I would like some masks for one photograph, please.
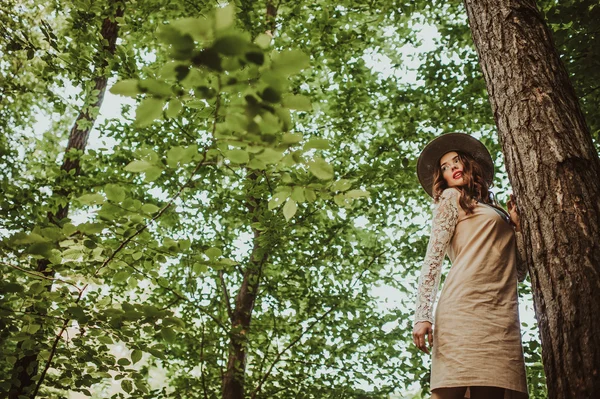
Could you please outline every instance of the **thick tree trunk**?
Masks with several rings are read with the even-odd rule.
[[[95,70],[97,75],[94,80],[94,87],[71,129],[63,163],[61,169],[66,172],[66,176],[72,176],[68,173],[75,170],[74,177],[80,173],[80,153],[84,151],[97,114],[92,111],[101,107],[106,89],[108,77],[108,73],[105,69],[109,65],[104,53],[100,53],[98,63]],[[35,396],[35,386],[39,385],[34,378],[38,373],[39,363],[37,359],[40,350],[36,347],[25,352],[23,356],[13,365],[13,381],[9,393],[9,399],[16,399],[23,396],[28,397]],[[102,40],[107,43],[102,47],[110,56],[114,55],[119,28],[115,18],[123,16],[124,7],[117,7],[114,17],[103,20],[101,31]],[[68,202],[66,206],[60,206],[57,212],[48,214],[48,218],[51,223],[59,224],[61,220],[68,216]],[[37,271],[49,277],[54,277],[54,271],[48,269],[49,261],[41,258],[37,263]],[[45,331],[42,327],[35,336],[38,341],[47,339]],[[68,196],[70,192],[60,189],[53,194],[57,196]],[[53,284],[47,284],[47,290],[51,290]],[[81,128],[80,122],[84,122],[85,128]],[[93,94],[96,89],[98,94]],[[19,349],[23,349],[19,343]]]
[[[543,358],[550,398],[600,398],[600,252],[600,162],[567,73],[559,58],[549,31],[533,0],[464,0],[473,38],[478,53],[504,154],[508,173],[517,198],[528,252],[528,261],[533,291],[536,314],[541,334]]]

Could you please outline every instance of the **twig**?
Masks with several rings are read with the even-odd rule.
[[[297,337],[292,341],[280,352],[277,355],[266,374],[261,379],[257,387],[250,397],[253,399],[255,399],[258,394],[262,388],[264,383],[270,375],[272,371],[275,366],[280,360],[284,353],[286,352],[293,346],[307,333],[318,323],[330,314],[337,307],[333,306],[327,311],[323,314],[312,323]]]
[[[82,288],[77,287],[75,284],[59,278],[52,277],[46,276],[40,273],[22,268],[16,265],[12,265],[4,262],[0,262],[2,265],[16,269],[34,277],[40,279],[60,282],[69,285],[73,287],[79,292],[81,292]]]
[[[219,271],[219,276],[224,296],[224,299],[226,303],[226,309],[229,317],[232,323],[233,323],[234,318],[233,311],[231,307],[230,297],[229,296],[226,284],[225,283],[224,274],[222,270]]]

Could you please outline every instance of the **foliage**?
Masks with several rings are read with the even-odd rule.
[[[78,0],[47,2],[32,1],[2,4],[0,123],[3,179],[0,218],[2,230],[0,296],[1,392],[10,390],[14,364],[27,353],[38,358],[40,371],[49,370],[41,382],[41,396],[65,397],[76,392],[95,397],[219,397],[233,339],[246,351],[245,390],[248,397],[316,397],[383,398],[415,390],[416,380],[427,393],[428,366],[410,343],[413,294],[426,243],[428,201],[413,174],[418,150],[435,135],[451,129],[478,133],[489,146],[499,167],[497,195],[504,200],[508,189],[486,95],[463,8],[446,2],[326,1],[267,3],[276,8],[274,38],[265,33],[273,24],[262,3],[242,1],[216,9],[213,2],[155,1],[127,5],[119,24],[119,40],[114,56],[101,53],[100,25],[121,4]],[[588,3],[589,18],[576,19],[582,2],[542,2],[594,133],[598,135],[598,92],[593,85],[593,47],[598,8]],[[96,121],[97,109],[87,123],[95,127],[88,151],[64,154],[65,140],[79,110],[93,92],[93,78],[103,74],[110,77],[112,94],[128,97],[120,117]],[[532,397],[545,397],[539,342],[534,338],[524,341]],[[425,28],[439,32],[431,48],[418,53],[417,81],[408,80],[410,60],[403,50],[417,45]],[[256,288],[248,330],[233,323],[245,283]],[[68,174],[60,166],[67,157],[79,157],[82,173]],[[396,72],[379,74],[368,60],[379,56]],[[47,217],[68,203],[69,217],[58,222]],[[36,117],[54,121],[44,132],[37,129]],[[34,271],[44,258],[53,274]],[[523,300],[531,302],[528,285],[522,286]],[[534,325],[525,329],[537,338]],[[107,69],[95,68],[107,59]]]

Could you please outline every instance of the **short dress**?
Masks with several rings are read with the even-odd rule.
[[[434,209],[431,235],[420,277],[414,322],[429,321],[434,325],[431,377],[431,390],[444,387],[485,386],[505,388],[505,399],[517,399],[528,398],[526,375],[521,339],[518,307],[517,282],[525,279],[527,271],[524,260],[521,234],[516,232],[499,211],[487,204],[477,203],[472,214],[466,214],[459,203],[460,191],[455,188],[446,188]],[[433,307],[440,280],[443,259],[447,253],[452,265],[447,275],[435,313],[435,323],[433,315]],[[465,397],[471,397],[468,389]]]

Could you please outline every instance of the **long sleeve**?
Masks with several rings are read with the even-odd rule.
[[[431,233],[426,253],[419,280],[414,321],[415,324],[421,321],[428,321],[433,323],[433,307],[440,281],[442,264],[450,241],[454,233],[458,218],[458,209],[457,198],[459,194],[457,190],[448,187],[442,194],[438,203],[434,209]]]
[[[523,237],[521,232],[515,232],[516,240],[516,248],[517,246],[516,254],[517,262],[516,260],[517,277],[519,282],[523,282],[525,280],[528,273],[524,243]]]

